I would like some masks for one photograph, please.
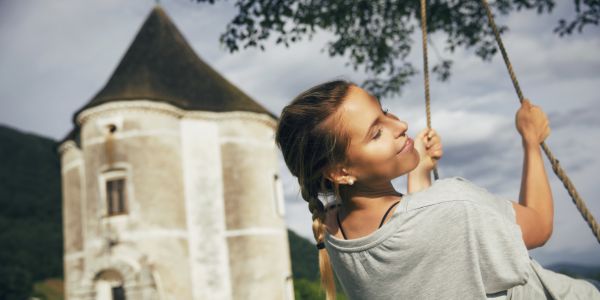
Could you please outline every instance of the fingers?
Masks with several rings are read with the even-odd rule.
[[[427,155],[436,160],[441,158],[443,154],[443,149],[441,141],[441,138],[434,129],[429,129],[426,136],[428,140],[425,145]]]
[[[421,131],[416,137],[422,142],[425,149],[425,154],[433,159],[439,159],[442,157],[443,153],[441,138],[435,130],[430,128],[426,128]]]
[[[427,135],[429,131],[429,130],[430,129],[426,128],[422,130],[417,134],[417,138],[419,138],[425,141],[427,141]]]
[[[441,144],[441,139],[440,137],[434,129],[429,129],[426,136],[427,137],[426,146],[425,144],[426,148],[427,149],[437,144]]]
[[[432,128],[428,128],[427,136],[428,138],[432,138],[432,137],[437,135],[437,132]]]
[[[437,156],[443,153],[443,148],[441,143],[439,143],[433,145],[427,149],[426,150],[428,155],[431,156]]]
[[[439,149],[440,150],[431,151],[433,152],[428,152],[428,156],[434,159],[438,160],[442,158],[443,154],[443,150]]]
[[[544,131],[544,132],[541,139],[542,142],[550,135],[551,131],[551,130],[548,124],[548,121],[546,120]]]

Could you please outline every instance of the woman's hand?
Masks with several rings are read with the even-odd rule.
[[[537,106],[532,104],[526,99],[522,102],[521,106],[516,115],[515,122],[518,131],[522,137],[524,145],[538,147],[547,137],[550,133],[549,121],[545,113]]]
[[[419,153],[420,161],[415,169],[408,173],[407,186],[408,194],[420,191],[431,186],[430,172],[436,164],[436,161],[442,157],[443,153],[441,139],[433,129],[424,129],[414,138],[414,146],[418,153]]]
[[[418,165],[415,170],[419,169],[417,170],[428,172],[432,170],[437,164],[437,160],[441,159],[443,152],[442,145],[440,137],[434,129],[429,129],[427,128],[423,130],[415,137],[414,142],[415,149],[418,151],[420,157],[420,161]]]

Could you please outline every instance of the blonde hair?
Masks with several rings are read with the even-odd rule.
[[[284,108],[280,117],[276,135],[276,141],[283,154],[287,166],[291,173],[297,177],[303,199],[308,202],[309,210],[312,216],[312,231],[318,246],[324,243],[326,226],[326,210],[318,195],[324,193],[339,195],[339,191],[337,185],[325,178],[324,174],[327,169],[336,163],[344,161],[350,138],[341,129],[340,122],[331,119],[343,101],[349,89],[354,83],[343,80],[337,80],[324,83],[313,87],[303,92]],[[320,247],[318,253],[322,287],[324,287],[327,300],[333,300],[336,296],[336,290],[333,271],[328,253],[325,247]]]

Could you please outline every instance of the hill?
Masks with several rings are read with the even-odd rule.
[[[594,279],[600,281],[600,265],[582,265],[563,263],[555,264],[544,267],[553,271],[571,276],[577,278],[585,278]]]
[[[28,295],[31,291],[33,282],[52,277],[62,277],[62,247],[60,166],[54,140],[32,134],[27,134],[5,126],[0,126],[0,208],[0,264],[0,299],[24,299],[22,295]]]

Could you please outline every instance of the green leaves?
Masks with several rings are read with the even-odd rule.
[[[600,21],[600,0],[574,0],[575,5],[575,9],[576,15],[574,19],[570,21],[563,19],[559,20],[559,24],[554,30],[554,32],[559,34],[559,36],[569,35],[573,33],[574,29],[581,33],[584,27],[588,25],[598,25]]]
[[[220,37],[220,41],[232,52],[251,47],[257,47],[264,50],[266,41],[273,37],[275,44],[282,44],[288,47],[306,37],[310,38],[319,30],[331,32],[334,37],[323,46],[330,56],[344,56],[355,70],[362,69],[370,77],[361,85],[372,88],[371,92],[380,96],[398,94],[411,76],[415,74],[417,68],[406,59],[415,43],[410,37],[420,25],[420,10],[419,1],[394,0],[335,0],[331,1],[305,0],[236,0],[237,13]],[[490,60],[497,52],[493,34],[487,23],[487,17],[480,0],[430,0],[427,9],[428,33],[442,32],[446,38],[444,49],[452,52],[461,47],[474,50],[475,54],[484,60]],[[582,31],[585,26],[592,24],[597,25],[600,20],[600,0],[574,0],[576,16],[573,21],[561,20],[554,31],[560,35],[570,34],[575,30]],[[497,0],[490,4],[497,14],[505,15],[522,10],[534,10],[539,14],[552,12],[556,0]],[[432,70],[441,81],[450,78],[452,64],[450,60],[440,59]],[[214,3],[214,0],[195,0],[199,2]],[[507,31],[506,27],[500,26],[499,31]]]

